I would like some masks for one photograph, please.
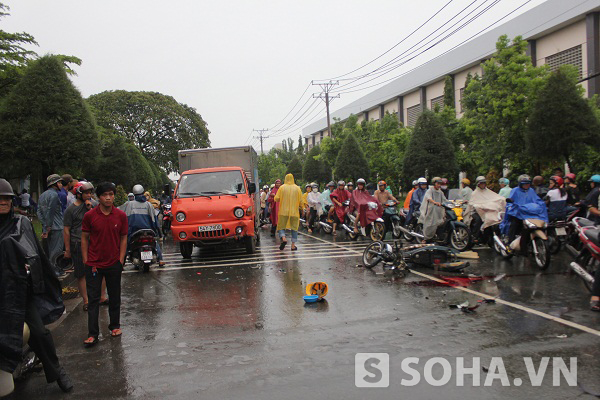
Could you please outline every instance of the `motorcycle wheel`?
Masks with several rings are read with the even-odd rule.
[[[473,242],[473,238],[470,231],[467,227],[463,226],[459,226],[455,228],[456,235],[452,232],[450,232],[450,243],[453,248],[459,251],[464,251],[468,250],[471,246]]]
[[[406,232],[402,231],[402,236],[405,241],[409,242],[413,242],[415,239],[415,237]],[[410,231],[414,231],[414,226],[411,224],[407,224],[409,225],[405,225],[405,228]]]
[[[143,272],[145,273],[149,272],[150,268],[150,264],[148,263],[144,263],[143,268]]]
[[[330,234],[332,233],[333,227],[331,225],[327,224],[326,226],[321,226],[322,229],[325,233]]]
[[[193,243],[187,242],[183,242],[181,243],[180,244],[180,252],[183,258],[186,259],[190,259],[193,251]]]
[[[385,238],[386,231],[385,230],[385,226],[382,222],[376,221],[375,221],[372,228],[370,232],[370,236],[373,241],[383,241]]]
[[[379,241],[375,241],[367,246],[364,251],[362,260],[365,268],[370,269],[376,266],[382,259],[380,255],[384,248],[384,243]]]
[[[547,241],[537,237],[534,239],[535,245],[537,249],[537,254],[533,252],[533,247],[532,252],[537,266],[542,270],[546,270],[549,266],[551,257]]]
[[[347,231],[347,234],[352,241],[357,240],[357,239],[360,234],[355,233],[354,231],[350,232]]]
[[[562,248],[562,244],[558,237],[553,229],[548,233],[548,244],[549,250],[552,255],[558,254]]]
[[[395,239],[399,239],[403,234],[403,233],[400,229],[400,221],[393,221],[392,224],[392,237]]]

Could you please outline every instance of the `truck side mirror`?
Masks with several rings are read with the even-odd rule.
[[[249,194],[254,194],[256,191],[256,184],[252,182],[251,184],[250,182],[248,186]]]

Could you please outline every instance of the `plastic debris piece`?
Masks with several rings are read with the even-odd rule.
[[[494,304],[496,303],[496,299],[492,298],[493,299],[485,298],[483,299],[478,300],[479,303],[483,303]]]
[[[567,334],[562,334],[555,337],[559,338],[563,339],[561,338],[566,338],[568,337]]]
[[[223,271],[217,271],[219,272],[216,272],[214,273],[218,275],[223,274]]]
[[[468,301],[466,301],[460,304],[450,304],[449,307],[451,309],[459,309],[463,312],[467,313],[471,313],[472,312],[479,307],[479,304],[478,304],[474,306],[470,306]]]
[[[197,272],[197,275],[201,275],[201,272]]]
[[[507,275],[505,274],[501,274],[497,276],[493,279],[496,282],[502,279]]]

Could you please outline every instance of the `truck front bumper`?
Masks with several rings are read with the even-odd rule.
[[[173,224],[171,228],[175,242],[182,242],[219,243],[230,240],[239,240],[245,237],[255,235],[254,224],[254,220],[240,220],[236,221],[219,222],[214,224],[222,225],[222,229],[211,231],[199,231],[199,225],[193,224],[177,223],[177,225]]]

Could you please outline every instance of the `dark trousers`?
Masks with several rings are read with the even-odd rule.
[[[25,321],[29,327],[30,331],[30,336],[28,344],[42,363],[46,378],[48,383],[56,381],[59,378],[60,366],[51,332],[44,325],[34,302],[33,298],[30,294],[28,297],[25,315]]]
[[[600,296],[600,268],[598,268],[595,273],[595,278],[594,283],[592,289],[592,296]]]
[[[106,281],[106,286],[109,299],[109,331],[120,328],[121,281],[122,265],[118,262],[110,267],[102,268],[97,268],[95,276],[92,271],[92,267],[87,265],[85,267],[86,286],[88,297],[88,330],[89,336],[97,338],[99,334],[99,325],[98,321],[99,315],[99,305],[101,294],[101,286],[103,277]]]
[[[509,243],[513,242],[517,235],[519,235],[522,229],[523,222],[519,219],[514,217],[510,217],[510,224],[509,228],[508,237]]]

